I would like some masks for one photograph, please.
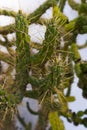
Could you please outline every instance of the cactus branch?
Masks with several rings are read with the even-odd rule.
[[[44,2],[44,4],[43,4],[38,8],[31,14],[27,17],[27,18],[29,22],[29,23],[33,23],[37,21],[42,15],[44,13],[45,13],[46,10],[56,4],[57,4],[58,0],[46,0],[48,1]]]
[[[15,60],[13,59],[15,58],[6,53],[0,51],[0,60],[1,60],[13,66],[14,66],[14,62]]]
[[[0,25],[0,34],[4,34],[5,35],[9,33],[13,33],[15,30],[15,24],[12,24],[10,25],[5,26],[1,27]]]
[[[13,11],[3,10],[0,9],[0,15],[10,16],[15,17],[16,17],[17,13]]]

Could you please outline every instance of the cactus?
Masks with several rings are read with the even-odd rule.
[[[79,79],[78,86],[82,89],[83,93],[82,93],[84,98],[87,98],[87,61],[83,61],[78,51],[79,47],[76,43],[76,37],[79,33],[84,34],[82,33],[87,33],[87,15],[86,17],[87,8],[86,10],[87,4],[85,0],[81,0],[81,4],[77,4],[74,0],[66,0],[61,1],[55,0],[48,0],[44,3],[32,13],[28,15],[24,14],[20,9],[18,12],[4,10],[0,10],[0,15],[10,16],[15,18],[15,23],[0,28],[0,33],[3,37],[5,41],[0,40],[0,44],[6,47],[9,53],[5,53],[0,50],[0,122],[2,118],[4,120],[0,124],[0,128],[1,126],[3,130],[7,128],[3,128],[2,125],[6,126],[8,123],[8,126],[14,116],[14,113],[17,114],[18,118],[21,123],[25,128],[25,130],[32,130],[32,125],[29,121],[28,125],[17,111],[17,106],[22,100],[24,96],[27,97],[38,100],[40,105],[40,109],[36,112],[31,109],[28,103],[27,108],[29,112],[35,115],[38,115],[38,120],[34,130],[45,130],[49,122],[51,126],[51,130],[65,130],[63,122],[60,117],[61,116],[66,117],[67,121],[72,122],[76,125],[82,124],[87,128],[87,118],[82,116],[87,115],[87,110],[83,111],[80,111],[76,113],[71,111],[68,106],[68,102],[71,102],[75,100],[75,97],[71,96],[70,97],[71,85],[73,81],[74,75],[74,71]],[[28,26],[33,23],[38,23],[45,24],[46,28],[45,36],[42,45],[38,45],[32,42],[30,37],[28,33]],[[72,8],[78,11],[79,16],[73,20],[69,22],[68,18],[63,14],[64,5],[66,1],[69,3]],[[48,20],[44,19],[44,21],[40,18],[42,15],[49,7],[52,7],[52,11],[53,17]],[[14,39],[11,41],[8,40],[7,35],[9,33],[13,33],[14,31],[16,34],[16,40]],[[2,64],[1,60],[2,61],[8,64],[8,67],[5,73],[2,70]],[[26,86],[29,82],[32,86],[32,90],[27,91]],[[32,54],[32,48],[38,49],[40,51],[36,54]],[[14,75],[11,74],[15,68],[16,74]],[[13,44],[16,48],[15,52],[12,48]],[[65,94],[64,92],[67,87],[67,93]],[[63,40],[64,44],[62,47],[62,41]],[[74,62],[74,67],[72,63],[72,62]],[[32,74],[30,75],[30,71]]]

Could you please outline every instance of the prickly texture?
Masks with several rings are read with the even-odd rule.
[[[27,78],[28,80],[29,73],[28,75],[30,63],[30,45],[29,47],[30,38],[28,34],[28,27],[26,17],[23,16],[20,10],[18,14],[16,17],[16,48],[17,46],[16,51],[16,79],[15,83],[16,87],[19,87],[20,88],[22,92],[24,92],[26,88],[24,87],[27,85],[28,81]]]
[[[29,97],[33,99],[37,99],[40,105],[39,111],[35,112],[28,106],[28,111],[39,116],[35,129],[38,130],[45,130],[49,120],[53,130],[63,130],[64,128],[62,121],[60,120],[60,116],[62,115],[67,118],[68,121],[74,123],[74,125],[82,124],[87,128],[87,118],[83,118],[82,116],[87,114],[87,110],[76,113],[71,111],[68,106],[68,102],[76,100],[75,98],[70,96],[70,92],[72,88],[71,83],[73,82],[74,72],[75,71],[79,79],[78,85],[82,90],[83,97],[87,98],[87,62],[82,60],[78,51],[78,47],[76,44],[76,37],[79,33],[84,34],[82,33],[87,33],[87,18],[86,14],[87,10],[86,8],[87,4],[85,0],[81,0],[81,4],[77,4],[74,0],[68,0],[69,3],[72,8],[78,11],[79,16],[72,21],[68,21],[68,18],[62,13],[64,6],[66,0],[61,1],[55,0],[48,0],[44,3],[32,13],[27,16],[20,11],[16,14],[15,19],[15,24],[9,25],[4,27],[0,27],[0,33],[2,34],[5,41],[0,40],[0,45],[4,45],[8,51],[8,55],[0,51],[0,60],[5,61],[9,66],[4,75],[2,70],[2,66],[0,66],[1,70],[0,81],[0,108],[5,115],[10,117],[9,114],[10,112],[12,116],[12,111],[15,110],[14,107],[16,104],[20,103],[24,96]],[[53,17],[49,20],[45,20],[46,31],[44,39],[42,45],[37,46],[35,42],[32,46],[30,43],[30,38],[28,34],[28,25],[39,21],[40,16],[50,7],[52,7],[53,11]],[[10,43],[6,35],[13,32],[16,32],[16,39],[15,43]],[[26,129],[31,129],[31,125],[29,122],[28,126],[25,121],[20,117],[20,121]],[[29,82],[32,86],[32,90],[26,91],[26,86]],[[14,15],[13,12],[8,12],[3,10],[1,14],[10,15]],[[32,54],[32,48],[38,49],[40,51],[36,54]],[[14,80],[12,76],[12,72],[15,67],[16,73]],[[11,48],[14,44],[16,47],[15,53]],[[66,87],[68,89],[65,95],[64,91]],[[74,61],[75,67],[73,66],[72,61]],[[58,6],[56,5],[59,1]],[[31,74],[28,72],[32,72]]]
[[[9,16],[16,17],[16,15],[17,13],[13,11],[1,10],[0,8],[0,15],[4,15]]]
[[[57,31],[52,22],[53,20],[52,21],[48,23],[47,28],[45,35],[45,39],[43,43],[43,47],[39,52],[39,53],[34,56],[33,56],[31,60],[33,64],[41,64],[46,63],[47,60],[50,59],[51,56],[53,52],[54,46],[53,44],[56,44],[56,37],[58,36]]]
[[[54,5],[56,5],[58,1],[59,0],[48,0],[42,4],[39,8],[36,8],[38,9],[27,17],[27,18],[29,21],[29,23],[31,23],[35,22],[41,17],[43,13],[45,13],[46,10]]]

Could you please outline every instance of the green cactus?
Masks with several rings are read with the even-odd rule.
[[[6,41],[0,40],[0,44],[6,47],[8,51],[8,54],[0,51],[0,122],[3,117],[5,121],[0,123],[0,128],[4,123],[5,127],[11,121],[12,117],[17,110],[16,107],[22,100],[24,96],[27,97],[38,100],[40,108],[37,112],[32,110],[28,103],[27,106],[28,111],[35,115],[38,115],[38,120],[34,130],[45,130],[49,121],[51,126],[51,130],[65,130],[63,122],[59,116],[64,116],[69,122],[73,122],[75,126],[76,125],[82,124],[87,128],[87,118],[82,116],[87,115],[86,109],[85,111],[80,111],[76,113],[71,111],[68,106],[68,102],[71,102],[75,100],[76,97],[70,96],[71,86],[72,81],[73,83],[74,75],[74,71],[79,79],[78,86],[82,89],[83,93],[82,94],[84,98],[87,98],[87,62],[82,60],[78,48],[79,48],[76,42],[76,38],[79,32],[82,34],[87,33],[87,18],[86,14],[87,10],[87,4],[85,0],[81,0],[81,4],[76,3],[74,0],[65,0],[61,1],[55,0],[48,0],[44,3],[32,13],[28,15],[25,14],[20,10],[16,12],[4,10],[0,10],[0,15],[11,16],[15,18],[15,23],[4,27],[0,27],[0,33]],[[32,42],[30,37],[28,34],[28,26],[33,23],[40,23],[46,25],[46,30],[44,39],[42,45],[37,44]],[[71,21],[68,20],[68,19],[63,13],[64,6],[67,1],[72,8],[78,11],[78,17]],[[51,19],[42,21],[41,16],[49,7],[52,7],[52,12],[53,16]],[[17,112],[18,118],[22,125],[24,126],[25,130],[32,130],[32,125],[29,121],[28,125],[21,116]],[[13,33],[14,31],[16,34],[16,40],[10,42],[7,37],[7,33]],[[8,65],[7,71],[3,73],[1,60],[2,61],[6,62]],[[27,91],[26,86],[29,82],[32,86],[32,90]],[[39,52],[36,54],[32,54],[32,48],[38,49]],[[13,78],[12,73],[15,68],[16,73]],[[16,50],[14,51],[11,47],[15,44]],[[65,89],[67,89],[67,93],[65,95]],[[1,129],[4,130],[4,128]],[[63,46],[62,44],[63,41]],[[73,64],[74,61],[74,66]]]

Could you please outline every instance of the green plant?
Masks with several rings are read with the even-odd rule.
[[[76,113],[71,111],[68,106],[68,102],[75,100],[75,97],[70,97],[71,83],[73,82],[74,74],[74,70],[77,75],[79,79],[79,86],[83,91],[83,97],[87,98],[87,84],[86,80],[87,70],[87,62],[82,60],[79,53],[78,48],[79,48],[76,44],[76,37],[78,33],[82,33],[82,34],[87,32],[87,17],[84,11],[84,7],[86,12],[86,7],[87,3],[84,1],[80,4],[75,3],[73,0],[68,0],[71,7],[79,11],[79,16],[74,20],[69,22],[67,17],[62,13],[66,0],[62,2],[57,0],[48,0],[31,14],[27,17],[20,9],[17,13],[4,10],[0,10],[0,14],[3,15],[11,16],[15,18],[15,24],[9,25],[4,27],[0,27],[0,32],[5,40],[4,42],[0,39],[0,44],[6,47],[9,53],[8,54],[0,51],[0,60],[6,62],[9,66],[6,72],[4,73],[1,72],[0,96],[0,112],[1,118],[4,122],[9,124],[12,118],[12,117],[16,110],[16,106],[21,102],[24,96],[29,97],[33,99],[37,99],[41,107],[39,111],[35,113],[30,107],[28,103],[27,106],[28,110],[32,113],[39,116],[37,124],[35,130],[45,130],[49,120],[52,130],[64,130],[64,126],[62,120],[61,122],[60,116],[64,116],[69,122],[73,122],[75,125],[82,124],[87,128],[87,124],[86,122],[87,118],[82,117],[87,114],[87,110]],[[28,34],[28,25],[36,22],[42,24],[44,23],[46,27],[45,37],[43,41],[42,46],[34,43],[31,44],[30,36]],[[53,18],[46,20],[42,20],[40,17],[49,7],[53,7]],[[6,34],[16,32],[16,41],[9,41]],[[20,121],[26,130],[31,130],[31,124],[26,125],[23,119],[18,115]],[[32,86],[32,90],[26,92],[26,86],[29,82]],[[36,54],[32,54],[32,47],[40,51]],[[15,79],[13,78],[12,73],[14,69],[16,70]],[[67,87],[68,92],[65,96],[64,91]],[[64,46],[61,45],[61,38],[64,42]],[[11,46],[16,46],[16,50],[14,51]],[[30,71],[32,71],[32,75],[28,75]],[[76,64],[73,66],[72,60]],[[57,4],[59,1],[59,7]],[[9,115],[9,122],[8,119],[8,114]],[[1,65],[0,68],[1,70]]]

